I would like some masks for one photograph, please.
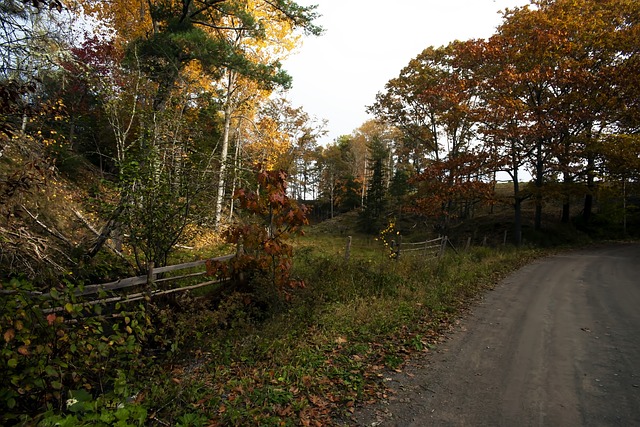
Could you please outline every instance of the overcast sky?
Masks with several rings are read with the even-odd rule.
[[[371,117],[366,114],[366,106],[374,103],[376,93],[384,89],[385,83],[398,75],[401,69],[428,46],[441,46],[455,40],[490,37],[501,21],[501,10],[529,4],[529,0],[395,0],[391,1],[369,0],[297,0],[300,5],[318,4],[318,12],[323,15],[317,22],[325,29],[324,35],[317,37],[305,37],[301,49],[284,63],[284,67],[293,78],[293,87],[286,96],[295,107],[301,107],[314,118],[328,120],[328,134],[321,143],[331,142],[341,135],[348,135]]]

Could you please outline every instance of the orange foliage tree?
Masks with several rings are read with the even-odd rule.
[[[303,234],[302,227],[308,223],[306,206],[300,206],[287,195],[287,173],[281,170],[258,170],[256,174],[258,188],[255,192],[243,188],[237,190],[234,196],[240,203],[240,207],[244,212],[244,220],[228,229],[225,233],[227,242],[237,245],[239,249],[236,257],[228,263],[211,263],[207,265],[209,275],[221,274],[234,277],[238,285],[243,285],[248,289],[254,291],[260,283],[266,282],[286,298],[290,297],[290,290],[300,287],[304,287],[304,283],[291,277],[293,250],[292,245],[286,240],[293,235]]]

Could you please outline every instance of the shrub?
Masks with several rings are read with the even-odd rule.
[[[66,401],[73,394],[81,390],[96,396],[113,391],[118,377],[131,378],[144,365],[143,344],[153,329],[143,304],[133,308],[134,312],[126,312],[118,305],[108,308],[104,303],[88,305],[78,301],[77,289],[70,282],[64,288],[52,288],[46,298],[33,293],[33,286],[25,281],[14,279],[6,286],[2,286],[4,293],[0,295],[0,333],[2,337],[2,346],[0,352],[0,365],[3,371],[0,377],[0,424],[11,424],[28,415],[32,416],[48,410],[62,412],[67,410]]]
[[[210,275],[222,274],[226,276],[233,276],[232,272],[242,272],[242,277],[234,276],[237,283],[245,287],[247,291],[255,292],[259,290],[268,298],[269,293],[276,292],[287,300],[290,296],[290,291],[295,288],[304,287],[304,283],[291,277],[293,248],[287,239],[294,234],[302,234],[301,226],[308,224],[305,207],[297,205],[295,201],[289,198],[286,193],[286,173],[282,171],[260,171],[256,173],[260,191],[255,192],[244,189],[238,190],[234,196],[239,201],[244,213],[243,222],[232,226],[225,234],[227,241],[242,248],[234,259],[227,263],[208,263],[207,268]],[[261,285],[266,285],[266,288],[258,289]]]

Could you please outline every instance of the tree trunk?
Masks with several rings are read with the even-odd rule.
[[[573,182],[573,177],[569,174],[565,172],[564,175],[564,183],[565,189],[564,200],[563,204],[562,209],[561,223],[566,224],[570,223],[570,212],[571,186]]]
[[[542,216],[542,191],[544,176],[543,146],[543,142],[542,138],[538,138],[536,149],[536,175],[535,184],[536,188],[535,203],[534,229],[538,232],[541,228]]]
[[[366,189],[367,185],[366,184],[368,180],[367,179],[367,160],[365,157],[364,165],[364,169],[362,182],[361,201],[361,206],[362,208],[365,204]]]
[[[125,208],[126,204],[125,198],[123,197],[103,228],[100,233],[94,241],[89,249],[86,254],[87,258],[92,258],[99,252],[106,242],[112,233],[116,228],[119,222],[120,215],[121,215]]]
[[[585,224],[587,224],[591,221],[593,206],[593,194],[595,190],[595,181],[594,177],[595,161],[593,154],[588,154],[587,159],[587,187],[588,191],[586,195],[585,195],[583,211],[583,219]]]
[[[495,194],[496,190],[497,180],[496,182],[497,176],[496,178],[497,172],[495,171],[494,170],[492,174],[493,176],[492,180],[493,194]],[[494,210],[495,203],[491,203],[490,206],[490,214],[494,214]]]
[[[237,184],[239,167],[240,158],[239,160],[240,146],[240,136],[239,129],[237,129],[238,135],[236,139],[236,144],[234,156],[234,168],[232,182],[232,195],[235,194]],[[232,198],[230,204],[229,221],[231,222],[233,218],[234,208],[234,198]]]
[[[627,189],[626,191],[627,183],[626,178],[627,177],[623,176],[623,235],[626,236],[627,234]]]
[[[521,246],[522,242],[522,199],[520,196],[517,167],[513,176],[514,198],[514,243],[517,247]]]
[[[330,195],[330,218],[333,219],[334,217],[334,191],[335,183],[333,173],[331,176]]]
[[[515,199],[514,206],[514,244],[518,247],[522,245],[522,199],[519,197]]]
[[[224,110],[224,127],[220,161],[215,211],[215,219],[214,223],[217,228],[220,223],[222,215],[222,209],[226,179],[226,167],[229,145],[230,130],[232,109],[232,102],[233,86],[235,82],[235,73],[232,71],[228,71],[227,82],[227,93]]]
[[[570,202],[567,200],[565,200],[562,207],[561,222],[561,223],[566,224],[570,223]]]

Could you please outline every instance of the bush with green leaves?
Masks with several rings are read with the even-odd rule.
[[[95,399],[92,395],[83,389],[71,391],[66,402],[66,412],[61,414],[50,411],[44,415],[38,425],[42,427],[76,427],[80,426],[117,427],[132,427],[143,426],[147,418],[147,410],[140,405],[126,401],[127,397],[117,386],[118,382],[126,381],[123,375],[116,382],[116,396],[121,397],[120,401],[109,398],[99,397]]]
[[[62,414],[69,410],[66,404],[72,393],[78,393],[82,390],[93,396],[107,395],[116,389],[116,382],[119,377],[133,379],[136,373],[144,366],[143,345],[154,331],[144,303],[137,306],[129,305],[126,312],[120,305],[108,306],[104,303],[86,304],[79,300],[79,289],[69,282],[62,287],[51,288],[48,295],[39,295],[29,282],[13,279],[9,284],[0,284],[0,298],[0,368],[0,425],[15,424],[22,419],[49,411]]]

